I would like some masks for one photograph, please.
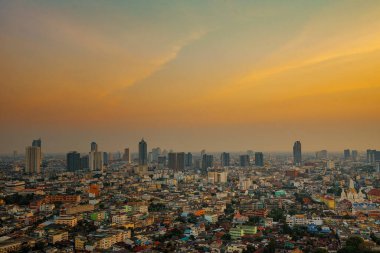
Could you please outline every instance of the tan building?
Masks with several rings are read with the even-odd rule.
[[[57,231],[49,235],[49,242],[53,244],[54,244],[61,241],[67,241],[68,239],[68,232],[66,231]]]
[[[76,217],[74,216],[60,216],[55,219],[55,224],[68,225],[66,226],[74,227],[76,226],[78,221]]]
[[[108,232],[104,237],[99,240],[98,240],[96,244],[98,249],[108,249],[114,244],[119,242],[123,242],[126,239],[131,237],[131,230],[125,231],[119,230],[121,231],[116,231]]]
[[[208,182],[211,183],[215,184],[216,183],[226,183],[227,181],[227,171],[223,170],[212,170],[208,172]]]
[[[56,195],[49,195],[45,197],[45,201],[48,203],[58,202],[67,203],[79,203],[81,199],[80,196],[81,195],[70,195],[62,194],[58,194]]]
[[[88,204],[84,205],[80,205],[69,207],[66,210],[66,214],[70,215],[80,213],[93,211],[94,209],[94,205]]]
[[[86,242],[87,242],[87,238],[84,236],[76,236],[75,239],[75,243],[74,241],[75,247],[75,249],[78,250],[84,250]]]
[[[42,148],[38,147],[28,146],[30,147],[26,147],[25,158],[25,172],[29,174],[37,174],[41,173],[40,164],[41,166],[41,149]]]

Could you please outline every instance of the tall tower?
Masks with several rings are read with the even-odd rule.
[[[98,151],[98,146],[96,142],[91,142],[91,150],[89,153],[89,169],[92,171],[103,171],[104,159],[103,152]]]
[[[258,166],[262,166],[260,167],[264,166],[264,160],[263,153],[261,152],[256,152],[255,155],[255,165]]]
[[[345,160],[349,160],[351,158],[350,149],[345,149],[344,152],[344,158]]]
[[[39,139],[33,140],[32,143],[32,147],[39,147],[40,149],[40,158],[42,161],[42,142],[40,137]]]
[[[96,142],[91,142],[91,151],[97,152],[98,150],[98,146]]]
[[[67,161],[67,170],[70,171],[76,171],[80,169],[81,167],[81,161],[80,154],[78,152],[74,151],[67,153],[67,157],[66,155]]]
[[[130,157],[129,148],[125,148],[124,151],[123,157],[123,161],[125,161],[129,163],[130,161]]]
[[[240,166],[242,167],[246,167],[250,165],[250,159],[249,155],[240,155]]]
[[[25,172],[29,174],[37,174],[41,173],[40,164],[41,166],[41,148],[37,146],[28,146],[30,147],[26,147],[25,160]]]
[[[230,154],[225,152],[224,151],[221,155],[221,165],[222,167],[226,167],[230,166]]]
[[[297,141],[294,143],[293,150],[294,165],[298,166],[302,165],[302,159],[301,142],[299,141]]]
[[[139,165],[147,165],[147,144],[144,140],[143,138],[139,143]]]

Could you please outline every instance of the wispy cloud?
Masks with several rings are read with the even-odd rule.
[[[199,32],[195,32],[191,33],[186,37],[173,44],[169,49],[168,51],[163,53],[162,55],[157,58],[150,61],[148,64],[152,66],[149,71],[146,72],[145,75],[140,77],[131,83],[125,85],[129,87],[136,85],[141,82],[149,78],[161,70],[166,66],[172,62],[177,58],[181,51],[192,43],[200,39],[208,33],[205,31],[197,31]]]

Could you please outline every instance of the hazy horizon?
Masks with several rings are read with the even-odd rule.
[[[0,1],[0,67],[2,71],[0,79],[0,153],[24,152],[34,139],[42,137],[43,152],[54,153],[75,150],[86,152],[91,141],[97,141],[100,150],[115,152],[129,146],[134,153],[142,136],[148,141],[148,149],[158,146],[180,151],[195,150],[251,150],[264,152],[275,150],[291,151],[294,141],[301,140],[303,151],[357,149],[355,150],[380,149],[380,102],[380,2],[376,1],[206,1],[93,1],[89,2],[67,1]]]

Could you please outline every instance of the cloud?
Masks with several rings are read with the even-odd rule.
[[[140,77],[131,83],[125,86],[130,87],[136,85],[141,82],[149,78],[162,69],[177,58],[181,51],[192,43],[200,39],[208,33],[205,31],[197,31],[199,32],[194,32],[192,33],[188,36],[180,40],[172,46],[170,48],[167,52],[163,54],[159,57],[150,61],[150,65],[154,66],[144,75],[145,76]]]

